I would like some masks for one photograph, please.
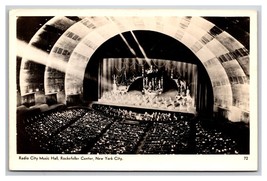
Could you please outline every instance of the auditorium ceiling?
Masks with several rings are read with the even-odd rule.
[[[214,101],[215,106],[229,107],[233,106],[241,109],[247,111],[249,110],[249,35],[249,18],[243,17],[234,18],[218,17],[193,17],[189,16],[185,17],[102,17],[19,17],[17,21],[17,37],[21,46],[27,47],[27,51],[19,52],[17,56],[17,88],[22,96],[32,92],[43,91],[45,95],[53,93],[61,94],[66,97],[71,94],[83,94],[83,82],[86,68],[90,60],[94,53],[101,45],[114,36],[119,35],[125,43],[125,47],[113,47],[119,51],[126,51],[131,52],[131,48],[127,47],[127,43],[122,35],[124,32],[147,31],[151,31],[158,32],[171,37],[186,46],[193,54],[204,66],[210,78],[213,87]]]

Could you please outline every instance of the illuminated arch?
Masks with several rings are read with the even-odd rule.
[[[54,85],[49,81],[54,79],[56,74],[50,73],[54,63],[58,61],[66,62],[63,73],[59,80],[64,82],[64,91],[65,96],[74,93],[82,94],[83,82],[85,70],[90,58],[98,47],[110,38],[127,31],[142,30],[150,30],[164,34],[174,38],[182,43],[190,49],[199,59],[203,64],[207,71],[212,83],[214,95],[214,100],[215,106],[231,107],[234,106],[249,111],[249,54],[247,49],[233,37],[226,32],[220,29],[210,22],[200,17],[150,17],[146,18],[132,17],[84,17],[81,21],[77,22],[66,23],[64,34],[58,39],[48,57],[47,66],[45,70],[45,92],[58,92],[62,89],[54,90]],[[21,75],[21,87],[27,85],[26,79]],[[59,48],[66,51],[65,55],[56,53]],[[78,35],[78,39],[74,40],[74,35]],[[26,65],[24,60],[21,65]]]
[[[47,64],[50,52],[42,52],[43,57],[39,58],[43,61],[41,63],[41,61],[37,63],[33,60],[29,59],[28,56],[23,56],[22,58],[20,70],[20,86],[21,96],[23,96],[31,92],[38,92],[40,88],[41,90],[45,90],[44,81],[44,71],[45,67],[47,70]],[[36,45],[40,44],[40,42],[47,45],[48,47],[48,44],[54,44],[57,39],[58,38],[59,38],[66,29],[75,23],[76,22],[66,17],[54,17],[47,22],[37,31],[28,44],[28,47],[36,47],[37,49]],[[54,42],[49,42],[45,39],[46,33],[50,33],[51,34],[49,35],[54,37]],[[29,52],[33,54],[37,52]],[[41,68],[40,70],[40,67],[44,67],[43,69]]]

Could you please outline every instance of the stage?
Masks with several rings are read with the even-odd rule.
[[[109,102],[101,101],[97,101],[92,103],[92,104],[96,104],[100,105],[111,106],[120,108],[120,107],[128,109],[138,110],[142,110],[142,112],[149,111],[154,111],[167,112],[182,113],[196,115],[196,111],[192,109],[188,111],[186,107],[180,108],[177,107],[173,109],[172,107],[166,108],[159,107],[153,106],[149,107],[133,105],[121,104],[117,104]]]
[[[148,122],[168,122],[185,120],[189,120],[193,119],[196,115],[197,114],[192,112],[186,111],[178,111],[171,109],[166,109],[151,107],[143,107],[131,105],[122,105],[109,103],[109,104],[102,102],[95,102],[91,105],[93,109],[101,112],[109,117],[115,117],[124,120],[140,121],[143,122],[143,121]]]

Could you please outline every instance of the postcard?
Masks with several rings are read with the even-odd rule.
[[[9,14],[9,169],[16,171],[190,171],[258,171],[258,84],[257,69],[258,63],[257,50],[257,10],[151,9],[12,9]]]

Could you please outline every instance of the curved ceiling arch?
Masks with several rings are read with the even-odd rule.
[[[86,27],[80,26],[80,22],[76,22],[76,23],[69,27],[62,35],[57,41],[54,45],[48,57],[45,72],[44,82],[45,86],[45,92],[46,94],[59,92],[64,91],[64,84],[65,74],[67,70],[67,66],[71,55],[76,46],[77,46],[83,37],[87,35],[90,31]],[[57,80],[56,84],[55,80]]]
[[[68,66],[67,73],[65,79],[65,85],[66,95],[71,94],[77,90],[73,90],[74,87],[79,90],[82,90],[83,85],[84,71],[90,58],[98,47],[106,41],[119,33],[123,33],[124,31],[145,30],[151,30],[165,34],[176,39],[184,44],[190,49],[194,52],[194,46],[199,40],[201,38],[207,34],[207,29],[206,31],[202,28],[195,25],[190,25],[190,22],[186,22],[189,18],[179,18],[178,25],[179,23],[179,28],[173,23],[169,23],[173,18],[171,20],[165,19],[165,23],[158,24],[155,17],[153,22],[150,17],[149,21],[143,21],[139,20],[137,24],[131,23],[126,25],[115,19],[111,22],[109,21],[107,25],[100,27],[95,28],[95,31],[90,33],[76,46],[73,54],[70,58]],[[214,91],[215,99],[219,100],[225,104],[231,105],[232,99],[232,92],[229,80],[227,74],[225,70],[221,64],[216,64],[216,72],[212,71],[214,67],[210,66],[207,70],[210,76],[212,83],[217,82],[223,79],[224,84],[214,86]],[[195,52],[196,56],[198,56],[202,63],[212,59],[216,61],[218,59],[213,59],[217,56],[210,49],[203,45],[201,49],[205,49],[205,54]],[[83,60],[83,66],[79,63],[80,64],[75,63],[80,56],[88,57]],[[218,41],[216,45],[222,48],[224,54],[227,51]],[[79,70],[79,74],[73,78],[73,74],[72,70]],[[209,22],[209,27],[214,27]],[[73,68],[76,64],[78,68]],[[108,31],[111,29],[117,31]],[[132,21],[128,20],[127,22],[134,22]],[[199,22],[195,20],[193,22]],[[207,54],[211,56],[209,58]],[[218,75],[220,76],[213,76]]]
[[[69,54],[62,57],[67,64],[64,80],[65,91],[66,95],[71,94],[75,86],[78,93],[82,93],[82,84],[85,68],[93,53],[101,44],[110,38],[118,34],[126,31],[143,30],[150,30],[162,33],[171,36],[184,44],[196,55],[206,68],[212,82],[215,99],[219,99],[225,106],[239,106],[241,102],[248,105],[248,96],[244,98],[242,94],[249,95],[244,90],[244,86],[248,86],[248,68],[249,54],[242,44],[241,44],[227,33],[203,18],[199,17],[151,17],[147,18],[129,17],[125,18],[115,17],[87,17],[76,23],[72,24],[66,28],[63,36],[68,36],[67,33],[79,34],[81,27],[86,27],[84,37],[81,36],[79,42],[72,47]],[[63,38],[54,44],[54,47],[63,48],[64,43],[70,42],[69,38]],[[45,83],[49,79],[53,79],[48,72],[49,68],[46,69]],[[52,55],[51,51],[49,56],[52,61],[56,57]],[[49,84],[44,89],[50,90]],[[22,79],[21,86],[25,86]],[[78,64],[76,60],[82,60]],[[72,31],[65,31],[68,29]],[[234,43],[230,45],[231,41]],[[232,66],[236,71],[234,72]]]
[[[32,55],[29,56],[25,54],[22,58],[20,70],[20,90],[22,96],[28,93],[35,92],[39,90],[45,89],[44,84],[44,70],[47,65],[47,59],[48,59],[51,46],[52,46],[67,28],[74,24],[74,21],[66,17],[54,17],[46,22],[34,35],[31,39],[27,46],[30,50],[34,50],[39,49],[39,52],[26,52],[32,54],[37,54],[41,52],[41,55],[36,55],[35,59],[41,59],[37,61],[36,60],[32,60],[28,57],[32,57]],[[41,50],[41,46],[43,49],[47,48],[47,50]],[[50,42],[45,38],[49,38]]]

